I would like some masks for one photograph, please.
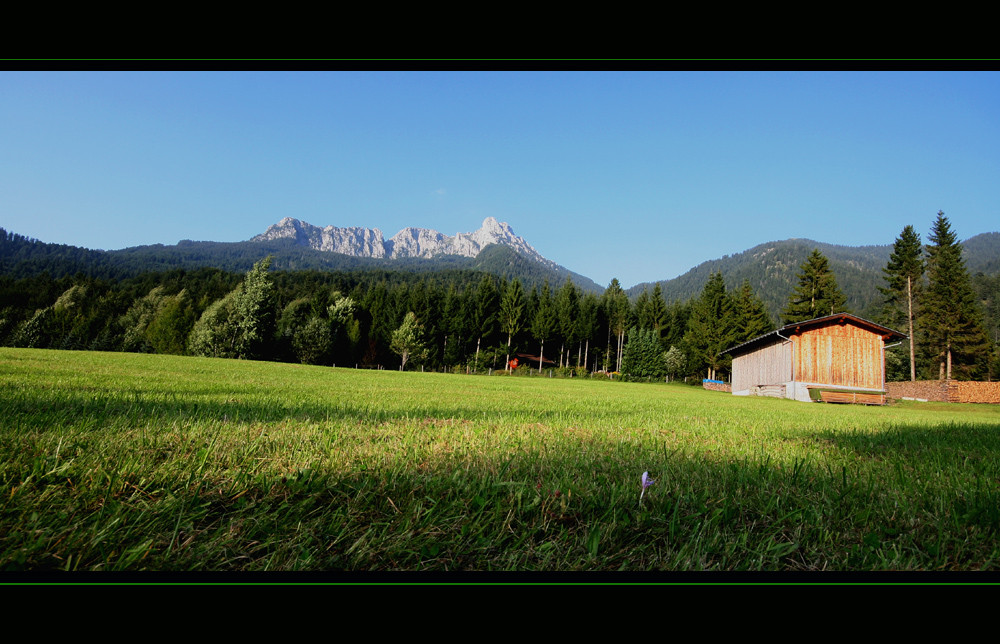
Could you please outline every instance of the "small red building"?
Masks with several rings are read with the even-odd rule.
[[[906,335],[850,314],[842,313],[787,325],[724,351],[732,356],[732,391],[734,395],[762,395],[811,401],[810,390],[838,389],[860,392],[849,401],[842,392],[823,392],[822,398],[834,402],[884,402],[885,378],[884,350],[887,342],[905,339]]]

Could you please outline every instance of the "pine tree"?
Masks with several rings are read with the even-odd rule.
[[[481,278],[478,288],[472,301],[471,320],[473,331],[477,333],[475,361],[476,369],[479,369],[479,357],[482,341],[484,337],[489,341],[497,326],[497,312],[498,295],[491,276],[487,274]]]
[[[688,329],[684,339],[691,351],[693,361],[692,368],[706,369],[709,379],[713,379],[719,370],[728,369],[732,359],[719,353],[733,346],[737,340],[737,331],[735,327],[734,305],[731,297],[726,291],[725,283],[721,273],[713,273],[706,284],[700,297],[693,302],[691,315],[688,321]]]
[[[846,312],[846,298],[837,285],[835,277],[830,269],[828,259],[820,253],[818,249],[814,249],[808,258],[800,267],[799,284],[793,292],[785,309],[782,313],[783,323],[788,324],[812,319],[841,312]]]
[[[734,296],[734,302],[736,321],[736,342],[743,342],[773,330],[774,326],[766,307],[750,286],[749,280],[745,280]]]
[[[885,297],[884,322],[896,328],[905,322],[909,334],[910,362],[910,381],[916,381],[915,341],[914,332],[915,304],[920,298],[924,268],[920,235],[908,224],[894,243],[893,251],[887,264],[883,270],[888,288],[879,288]]]
[[[569,352],[570,346],[576,339],[578,335],[579,309],[579,296],[576,288],[568,276],[556,296],[556,304],[558,323],[558,329],[563,341],[563,346],[560,351],[560,366],[569,366]],[[564,348],[566,356],[564,360]]]
[[[633,308],[638,327],[644,329],[652,329],[653,325],[650,296],[648,291],[645,287],[634,303]]]
[[[599,326],[599,320],[600,302],[595,294],[591,293],[587,293],[580,300],[578,329],[583,347],[582,365],[586,367],[588,363],[591,338],[598,330]],[[596,359],[594,369],[596,370]]]
[[[665,355],[660,347],[656,332],[652,329],[642,329],[634,327],[628,333],[628,342],[625,346],[622,368],[622,372],[633,378],[663,378],[666,374],[666,366]]]
[[[615,370],[620,372],[623,345],[629,310],[628,298],[621,287],[617,278],[613,278],[604,294],[604,304],[609,325],[609,335],[613,333],[617,341],[615,354],[617,357]],[[610,337],[609,337],[608,356],[605,368],[608,369],[607,363],[610,362]]]
[[[658,282],[653,290],[650,302],[649,315],[653,323],[653,328],[656,332],[657,339],[662,343],[662,336],[668,318],[667,307],[663,295],[661,286]]]
[[[531,331],[534,338],[540,342],[539,368],[539,373],[541,373],[544,356],[544,346],[545,340],[549,338],[555,330],[557,323],[557,317],[554,303],[550,291],[547,279],[544,284],[542,292],[539,298],[538,306],[532,322]]]
[[[966,371],[988,352],[988,341],[981,327],[979,311],[962,254],[962,247],[943,212],[939,210],[929,238],[931,244],[927,246],[927,270],[928,284],[922,303],[921,327],[928,346],[939,366],[939,380],[951,379],[954,364],[962,365]]]

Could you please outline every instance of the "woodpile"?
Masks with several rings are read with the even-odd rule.
[[[878,393],[847,392],[820,391],[822,402],[833,403],[859,404],[874,405],[881,405],[885,404],[884,394]]]
[[[895,399],[901,399],[906,398],[940,402],[982,403],[1000,404],[1000,382],[949,381],[935,381],[897,382],[886,383],[886,389],[890,398]]]
[[[949,402],[976,403],[987,403],[1000,404],[1000,382],[949,381],[949,385],[954,385],[954,387],[949,386]]]

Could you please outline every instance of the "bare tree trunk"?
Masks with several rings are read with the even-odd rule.
[[[508,333],[507,353],[506,358],[506,371],[510,374],[510,357],[511,335]]]
[[[950,341],[947,348],[947,380],[952,380],[952,354],[950,345]]]
[[[604,363],[605,371],[609,371],[608,366],[609,368],[608,362],[610,362],[610,345],[611,331],[611,327],[610,322],[608,328],[608,333],[606,345],[606,354]]]
[[[541,347],[540,351],[539,362],[538,373],[540,374],[542,370],[542,364],[544,352],[544,339],[541,343]]]
[[[911,277],[907,276],[908,313],[910,360],[911,383],[915,381],[915,346],[913,328],[912,292],[911,289]]]

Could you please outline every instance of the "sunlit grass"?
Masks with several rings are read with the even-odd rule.
[[[688,387],[596,381],[406,373],[164,356],[0,349],[0,568],[91,570],[863,570],[997,569],[1000,410],[995,406],[907,404],[880,408],[798,403],[771,399],[741,398]],[[656,480],[639,505],[640,475],[647,469]]]

